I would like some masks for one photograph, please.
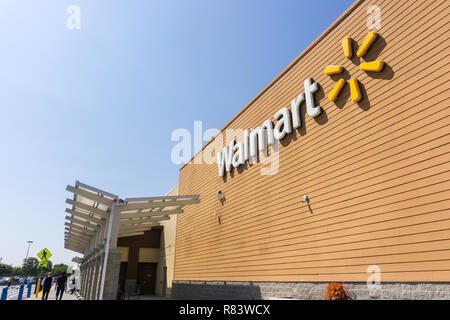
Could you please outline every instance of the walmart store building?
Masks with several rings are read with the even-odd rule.
[[[207,299],[215,298],[248,299],[290,298],[299,299],[322,299],[325,288],[329,282],[343,282],[355,299],[450,299],[450,200],[448,58],[448,6],[446,1],[372,1],[357,1],[223,127],[220,134],[207,143],[196,157],[211,153],[218,161],[213,164],[193,160],[181,167],[177,194],[182,195],[198,195],[195,204],[185,206],[182,213],[176,215],[176,227],[170,228],[174,258],[167,270],[171,296],[176,298]],[[133,243],[133,235],[118,232],[119,244]],[[234,130],[235,137],[227,139],[229,130]],[[379,12],[378,25],[373,15]],[[367,286],[368,281],[379,286]]]

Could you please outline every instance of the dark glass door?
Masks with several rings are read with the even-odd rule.
[[[156,274],[156,270],[157,264],[155,263],[139,263],[138,266],[138,277],[137,282],[141,287],[141,294],[155,294]]]

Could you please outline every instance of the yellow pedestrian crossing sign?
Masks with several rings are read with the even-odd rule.
[[[38,267],[47,267],[48,265],[48,261],[41,261],[38,263]]]
[[[39,260],[45,261],[49,259],[52,254],[50,252],[47,248],[45,248],[36,255],[41,259]]]

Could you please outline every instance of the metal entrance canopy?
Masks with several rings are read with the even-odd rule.
[[[66,199],[66,203],[72,206],[64,211],[70,215],[66,216],[65,231],[65,248],[79,253],[86,254],[90,251],[103,246],[107,236],[107,224],[113,207],[113,205],[120,214],[118,230],[116,231],[117,237],[140,235],[155,226],[160,226],[160,222],[166,220],[170,220],[170,215],[183,213],[182,209],[185,205],[199,203],[199,195],[164,196],[154,197],[132,198],[119,199],[118,196],[76,181],[75,186],[68,185],[66,190],[74,194],[73,199]]]
[[[65,248],[83,254],[83,258],[76,258],[82,264],[104,252],[103,258],[100,286],[98,291],[100,300],[103,296],[103,290],[105,283],[105,276],[108,260],[108,253],[117,249],[117,238],[140,235],[156,226],[161,226],[160,221],[169,220],[171,215],[183,213],[183,206],[200,202],[199,195],[164,196],[120,199],[118,196],[76,181],[75,186],[68,185],[66,190],[74,194],[72,199],[65,200],[72,208],[66,208],[65,212],[69,214],[66,218],[64,236]]]

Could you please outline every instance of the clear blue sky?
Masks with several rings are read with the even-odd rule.
[[[35,241],[29,253],[33,256],[46,246],[53,254],[52,262],[70,264],[75,253],[63,248],[65,198],[72,196],[64,188],[77,180],[123,197],[153,196],[162,195],[178,183],[179,166],[171,162],[171,150],[175,143],[170,140],[172,130],[183,127],[193,132],[193,120],[203,120],[203,129],[220,128],[352,4],[353,0],[319,0],[311,1],[289,0],[179,0],[175,1],[165,0],[1,0],[0,5],[0,110],[1,114],[0,137],[0,255],[3,263],[20,265],[26,254],[27,240]],[[81,30],[69,30],[66,26],[68,6],[73,4],[81,7]]]

